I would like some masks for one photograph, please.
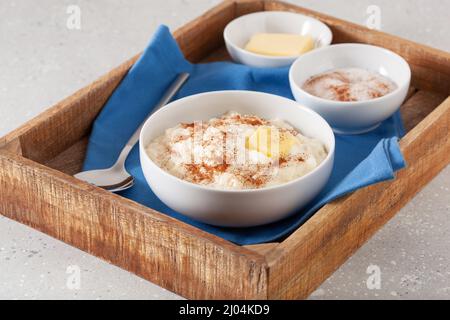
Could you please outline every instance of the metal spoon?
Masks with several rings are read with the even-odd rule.
[[[131,180],[130,182],[122,186],[115,188],[110,188],[112,189],[106,188],[105,190],[116,193],[119,192],[126,190],[130,188],[134,185],[134,180]]]
[[[78,173],[74,177],[115,193],[116,192],[126,190],[134,185],[134,178],[126,171],[125,162],[130,152],[139,139],[140,132],[145,122],[145,119],[143,122],[135,132],[122,150],[118,158],[113,166],[107,169],[91,170]],[[147,118],[169,102],[179,90],[189,77],[189,73],[181,73],[176,79]]]

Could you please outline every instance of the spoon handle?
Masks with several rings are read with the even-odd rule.
[[[176,94],[187,80],[189,77],[189,73],[180,73],[175,80],[167,90],[164,95],[156,105],[155,107],[134,133],[129,140],[122,150],[114,166],[115,167],[123,167],[128,156],[130,152],[134,146],[139,140],[140,132],[144,124],[149,117],[164,106],[171,101],[171,100]]]

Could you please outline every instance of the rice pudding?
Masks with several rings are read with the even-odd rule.
[[[390,79],[377,72],[359,68],[344,68],[340,69],[335,69],[310,77],[304,84],[302,89],[311,94],[320,98],[337,101],[365,101],[381,97],[388,94],[396,89],[397,85]]]
[[[309,173],[323,162],[327,155],[327,151],[323,143],[315,139],[304,136],[285,121],[278,119],[267,120],[253,115],[242,115],[236,112],[229,112],[221,116],[205,121],[200,121],[192,123],[181,123],[174,127],[167,129],[164,134],[155,139],[146,147],[146,151],[153,162],[167,172],[181,179],[194,183],[214,188],[231,190],[256,189],[283,184]]]

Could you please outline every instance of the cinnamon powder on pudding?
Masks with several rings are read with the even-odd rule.
[[[254,115],[247,115],[234,112],[229,112],[223,115],[208,120],[191,123],[181,123],[172,128],[168,128],[162,135],[154,139],[146,148],[147,153],[154,162],[165,171],[183,180],[198,184],[215,188],[238,190],[243,189],[255,189],[282,184],[307,174],[321,163],[327,157],[327,151],[323,143],[316,139],[304,136],[286,122],[280,119],[264,119]],[[272,132],[277,132],[282,136],[291,135],[289,143],[280,138],[278,147],[284,142],[288,147],[280,148],[266,149],[262,143],[264,135],[258,133],[267,133],[270,137]],[[249,138],[259,136],[257,145]]]
[[[306,81],[302,87],[303,90],[317,97],[329,100],[349,102],[350,101],[366,101],[384,96],[395,90],[397,86],[391,79],[376,72],[358,68],[344,68],[331,70],[311,77]]]
[[[184,165],[192,178],[192,181],[198,183],[206,182],[210,182],[213,180],[214,174],[221,173],[225,172],[229,165],[227,164],[223,164],[212,166],[203,163],[201,164],[186,164]]]

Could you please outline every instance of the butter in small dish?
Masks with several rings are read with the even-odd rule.
[[[314,49],[314,42],[312,37],[307,35],[304,36],[296,34],[280,33],[260,33],[253,35],[245,47],[245,50],[258,54],[269,56],[298,56]]]

